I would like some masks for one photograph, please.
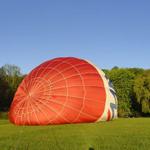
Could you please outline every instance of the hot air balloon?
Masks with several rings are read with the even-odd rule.
[[[39,125],[60,124],[93,122],[104,121],[108,121],[117,118],[117,100],[115,91],[110,81],[106,77],[103,71],[99,69],[89,61],[77,58],[71,57],[62,57],[60,58],[56,58],[45,62],[38,66],[34,69],[27,75],[19,86],[16,92],[10,108],[9,117],[11,122],[17,125]]]

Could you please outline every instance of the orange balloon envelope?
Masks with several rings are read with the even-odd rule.
[[[11,105],[9,114],[9,118],[11,122],[17,125],[41,125],[56,124],[77,123],[92,122],[105,121],[117,118],[117,101],[115,91],[112,86],[110,82],[102,71],[89,62],[85,60],[71,57],[64,57],[60,58],[56,58],[45,62],[37,67],[28,74],[24,79],[18,88]]]

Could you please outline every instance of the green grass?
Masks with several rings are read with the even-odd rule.
[[[132,118],[134,119],[120,119],[108,122],[95,123],[83,124],[61,125],[39,126],[17,126],[10,124],[8,120],[0,120],[0,150],[150,150],[150,118],[136,118],[138,119]]]

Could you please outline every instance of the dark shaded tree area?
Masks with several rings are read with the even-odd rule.
[[[134,91],[135,97],[139,106],[139,111],[142,112],[143,115],[149,115],[150,113],[150,70],[145,71],[143,74],[139,74],[135,80],[134,82],[134,86],[133,91]]]
[[[24,77],[21,73],[20,70],[20,68],[14,65],[9,65],[7,64],[3,66],[0,69],[0,111],[8,111],[11,103],[13,99],[13,98],[18,86]]]
[[[108,77],[112,82],[116,91],[117,96],[118,100],[118,113],[120,117],[131,117],[146,116],[150,116],[150,70],[146,70],[138,68],[123,68],[115,67],[110,70],[106,70],[106,69],[103,70]],[[14,65],[7,65],[9,64],[2,66],[0,69],[0,111],[9,111],[9,108],[14,96],[18,86],[21,82],[25,76],[21,74],[20,68]]]

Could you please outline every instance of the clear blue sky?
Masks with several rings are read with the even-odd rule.
[[[33,69],[36,66],[44,61],[54,57],[65,56],[71,56],[84,58],[90,60],[99,67],[109,69],[115,66],[124,67],[137,67],[150,68],[150,0],[0,0],[0,66],[1,66],[7,63],[16,65],[20,67],[23,73],[27,73]]]

